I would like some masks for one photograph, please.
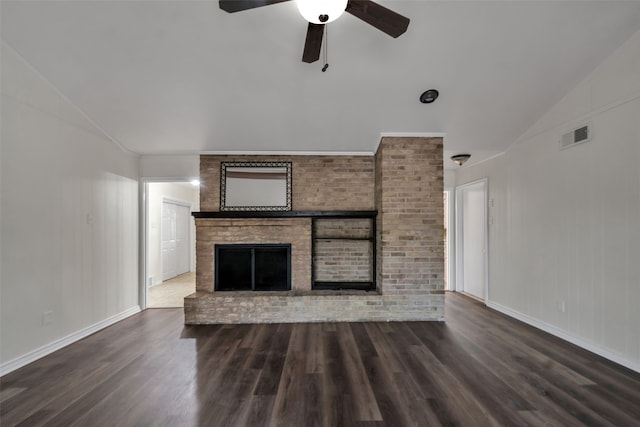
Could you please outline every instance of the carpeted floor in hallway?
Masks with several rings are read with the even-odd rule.
[[[184,307],[184,297],[195,292],[195,272],[190,272],[181,275],[157,285],[153,286],[148,289],[148,308],[163,308]]]

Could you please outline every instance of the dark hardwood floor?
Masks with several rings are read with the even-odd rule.
[[[139,314],[1,378],[1,426],[289,426],[482,426],[541,426],[640,426],[640,375],[489,309],[460,294],[446,294],[446,323],[426,322],[225,325],[184,327],[181,309],[152,309]]]

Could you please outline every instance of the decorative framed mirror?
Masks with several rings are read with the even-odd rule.
[[[291,193],[292,170],[290,162],[221,162],[220,200],[220,211],[288,211],[292,210]]]

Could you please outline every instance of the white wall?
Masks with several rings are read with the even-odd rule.
[[[544,329],[634,369],[640,371],[640,33],[637,33],[523,136],[504,155],[478,165],[459,169],[456,179],[458,185],[484,177],[489,179],[490,216],[494,218],[490,230],[489,305]],[[592,141],[563,151],[557,149],[560,134],[588,122],[592,130]]]
[[[455,170],[451,170],[445,169],[444,172],[444,188],[446,189],[450,189],[455,187],[456,181],[456,174]]]
[[[164,198],[182,202],[190,205],[192,212],[199,210],[199,192],[198,188],[184,183],[149,183],[148,198],[149,201],[147,243],[148,264],[147,271],[147,284],[150,277],[153,285],[155,285],[162,282],[161,249],[162,203]],[[191,217],[190,228],[191,244],[190,257],[191,271],[195,271],[195,223]]]
[[[179,179],[185,179],[189,180],[199,178],[199,155],[145,155],[140,158],[140,177],[145,179],[168,180],[172,178]]]
[[[116,320],[138,311],[138,157],[125,152],[110,140],[8,47],[2,43],[1,188],[1,333],[0,368],[4,374]]]

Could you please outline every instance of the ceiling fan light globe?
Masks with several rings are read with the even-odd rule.
[[[316,24],[325,24],[334,21],[344,13],[348,0],[297,0],[297,6],[300,13],[307,21]],[[321,22],[321,16],[323,20]]]
[[[468,161],[471,156],[470,154],[459,154],[451,156],[451,160],[458,165],[461,166],[467,161]]]

